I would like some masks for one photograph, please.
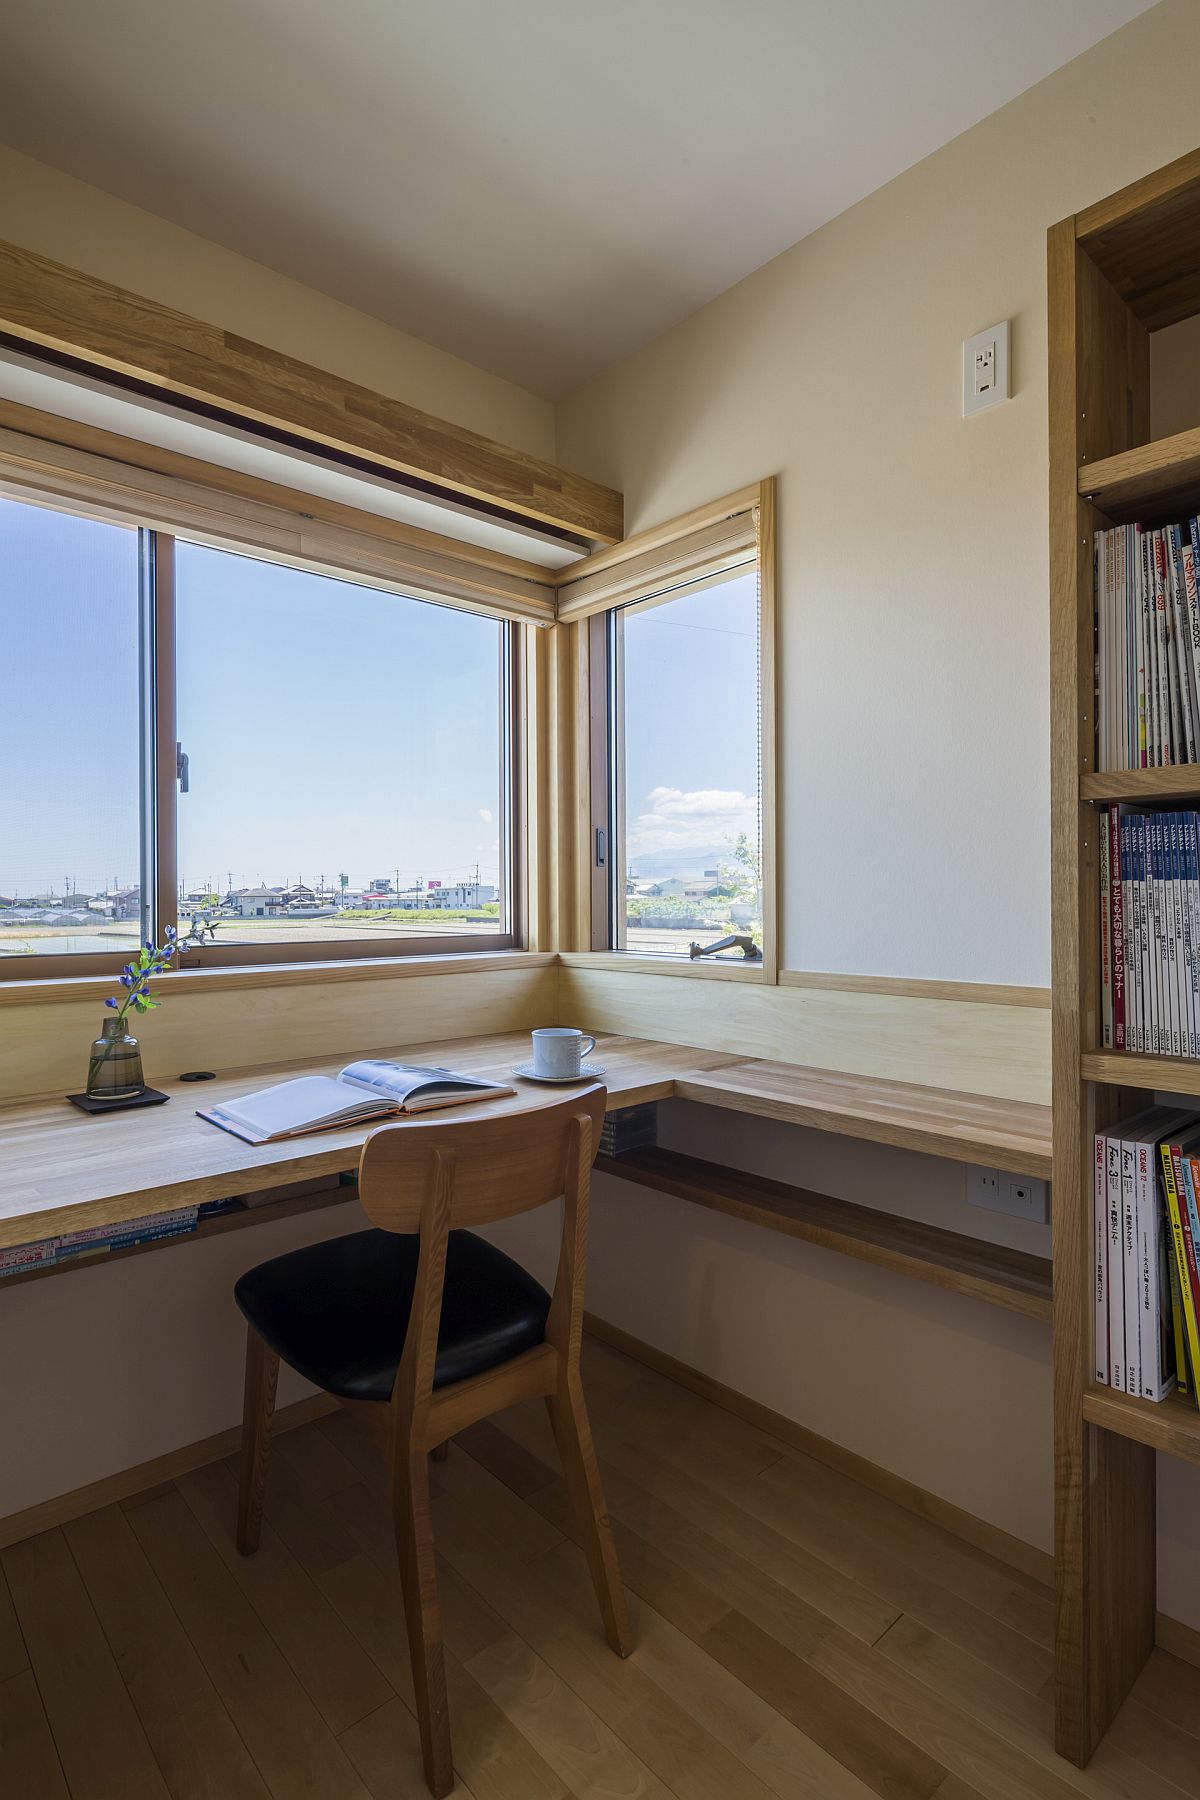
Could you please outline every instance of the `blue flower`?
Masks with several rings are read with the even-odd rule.
[[[129,973],[125,973],[120,977],[121,985],[128,989],[134,986],[133,981]]]
[[[118,1001],[114,998],[107,998],[104,1003],[105,1007],[112,1009],[117,1009],[118,1005]]]
[[[174,926],[168,926],[166,929],[166,937],[168,941],[173,941],[177,936],[177,928]]]

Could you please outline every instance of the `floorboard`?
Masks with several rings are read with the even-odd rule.
[[[588,1343],[584,1379],[634,1623],[636,1651],[623,1663],[608,1650],[544,1409],[530,1402],[463,1433],[431,1475],[459,1800],[1200,1800],[1200,1673],[1157,1650],[1089,1770],[1080,1772],[1055,1756],[1050,1732],[1052,1595],[1034,1580],[607,1347]],[[345,1414],[300,1427],[273,1446],[261,1550],[245,1560],[234,1549],[235,1471],[228,1459],[8,1549],[0,1560],[0,1795],[18,1800],[423,1800],[424,1787],[386,1485],[375,1447]]]

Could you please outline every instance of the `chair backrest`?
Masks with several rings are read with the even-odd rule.
[[[604,1086],[595,1085],[548,1104],[475,1119],[428,1117],[378,1129],[365,1143],[360,1162],[360,1198],[369,1220],[385,1230],[420,1234],[421,1246],[405,1347],[392,1396],[393,1410],[421,1428],[431,1403],[449,1231],[484,1225],[563,1199],[559,1261],[545,1337],[577,1375],[581,1340],[587,1248],[590,1169],[598,1150],[607,1096]]]
[[[363,1147],[359,1170],[360,1198],[368,1218],[378,1227],[397,1232],[417,1232],[439,1170],[449,1189],[448,1229],[472,1228],[517,1215],[562,1197],[571,1185],[576,1120],[586,1120],[589,1129],[585,1168],[590,1166],[598,1150],[606,1102],[606,1088],[595,1084],[545,1105],[475,1119],[449,1118],[443,1112],[375,1130]]]

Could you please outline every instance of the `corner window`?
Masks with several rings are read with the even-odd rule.
[[[490,617],[223,550],[11,500],[0,500],[0,591],[10,663],[0,798],[0,965],[6,978],[117,967],[140,940],[176,925],[202,965],[497,948],[514,942],[511,807],[513,626]]]
[[[593,653],[602,645],[608,691],[607,718],[607,947],[644,955],[689,959],[727,937],[752,941],[758,960],[763,946],[761,656],[760,596],[757,564],[744,561],[738,566],[615,609],[593,622]],[[744,948],[731,944],[724,953],[740,957]]]

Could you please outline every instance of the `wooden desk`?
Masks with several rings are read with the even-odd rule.
[[[166,1107],[99,1118],[83,1115],[59,1099],[0,1108],[0,1247],[212,1200],[345,1170],[355,1165],[368,1125],[255,1147],[197,1118],[194,1110],[300,1072],[334,1074],[349,1058],[240,1071],[205,1084],[161,1083],[174,1096]],[[1050,1170],[1050,1108],[754,1060],[688,1047],[621,1037],[601,1037],[595,1055],[606,1067],[610,1109],[676,1096],[964,1161],[976,1161],[1035,1176]],[[525,1033],[405,1046],[392,1054],[403,1060],[452,1064],[470,1072],[505,1075],[529,1051]],[[542,1106],[562,1091],[519,1082],[514,1098],[486,1103],[487,1112]]]
[[[157,1084],[173,1096],[166,1106],[99,1117],[83,1114],[60,1098],[0,1108],[0,1247],[173,1209],[184,1209],[252,1189],[266,1189],[355,1167],[363,1141],[378,1122],[267,1145],[253,1146],[197,1117],[195,1111],[299,1073],[334,1075],[351,1057],[330,1060],[253,1068],[197,1085],[165,1080]],[[677,1073],[709,1071],[734,1058],[689,1048],[610,1036],[599,1041],[595,1055],[606,1067],[610,1109],[673,1096]],[[430,1042],[374,1053],[410,1062],[452,1065],[468,1072],[508,1078],[512,1064],[529,1056],[528,1033],[476,1039]],[[455,1109],[459,1117],[542,1106],[565,1090],[513,1080],[519,1091],[513,1098]]]

